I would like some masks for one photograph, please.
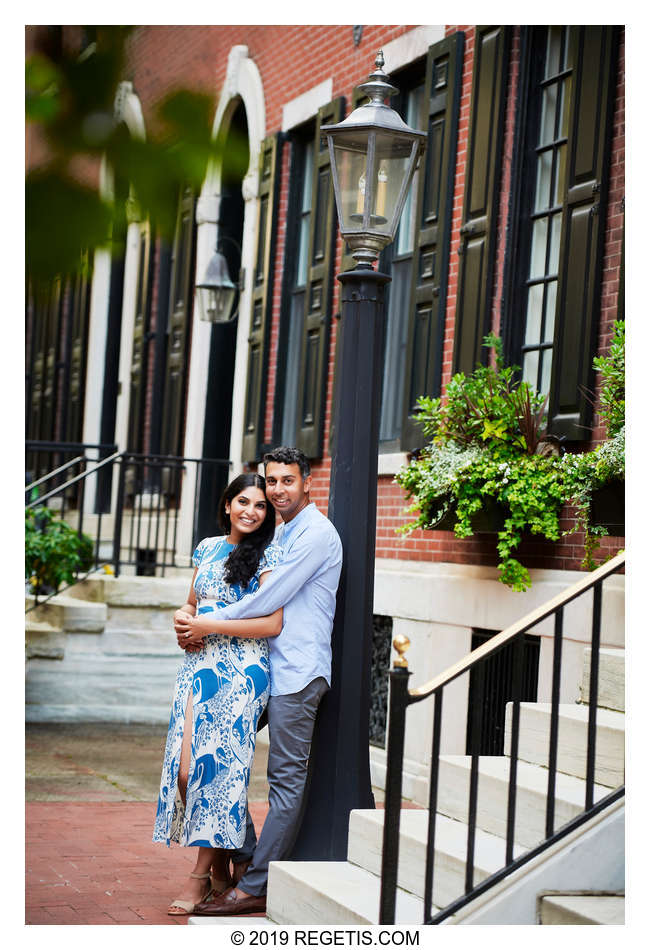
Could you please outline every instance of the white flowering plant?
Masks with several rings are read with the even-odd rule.
[[[546,432],[546,398],[534,392],[527,383],[516,380],[517,366],[504,367],[500,338],[490,334],[483,343],[495,351],[494,366],[478,367],[472,375],[456,374],[448,385],[445,402],[427,397],[419,399],[419,420],[430,441],[426,448],[396,475],[396,482],[404,489],[411,503],[407,511],[416,517],[398,530],[407,533],[417,528],[435,528],[449,511],[455,514],[454,532],[458,538],[473,536],[478,513],[496,505],[503,515],[503,525],[496,535],[500,580],[516,591],[526,590],[531,584],[529,572],[514,555],[525,531],[554,541],[581,528],[585,531],[585,567],[594,567],[593,554],[606,529],[589,521],[592,492],[603,485],[624,477],[624,426],[615,436],[589,453],[561,455],[557,441]],[[560,512],[568,501],[577,507],[577,522],[567,531],[561,531]]]

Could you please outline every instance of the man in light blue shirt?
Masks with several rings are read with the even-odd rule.
[[[275,535],[283,550],[283,559],[258,592],[220,609],[220,619],[245,619],[268,615],[283,606],[283,630],[277,638],[269,639],[271,693],[268,704],[269,746],[269,811],[258,843],[250,815],[247,815],[247,833],[243,851],[234,853],[236,885],[212,900],[199,903],[193,912],[200,915],[223,916],[260,912],[266,909],[266,893],[269,861],[285,859],[292,847],[300,826],[315,717],[320,700],[331,684],[331,637],[342,558],[342,545],[336,529],[308,498],[311,485],[309,462],[298,449],[282,447],[264,455],[267,497],[283,520]]]

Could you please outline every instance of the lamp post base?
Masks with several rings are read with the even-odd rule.
[[[391,277],[363,267],[337,276],[342,285],[339,354],[335,396],[334,438],[328,516],[339,532],[343,547],[343,563],[332,636],[332,687],[322,700],[316,720],[310,760],[310,782],[306,796],[303,821],[290,860],[346,860],[350,810],[375,807],[370,778],[369,751],[369,719],[377,491],[378,444],[384,337],[384,289]]]

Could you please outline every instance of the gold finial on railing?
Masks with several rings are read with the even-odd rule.
[[[410,646],[410,640],[406,635],[398,634],[393,640],[393,646],[399,655],[399,657],[394,660],[393,665],[394,668],[408,668],[408,661],[404,655]]]

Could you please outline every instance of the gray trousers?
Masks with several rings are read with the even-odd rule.
[[[316,714],[320,700],[328,688],[326,680],[320,676],[308,684],[303,690],[294,694],[271,696],[268,701],[269,753],[267,774],[269,785],[269,810],[258,842],[250,813],[247,812],[246,836],[242,850],[232,852],[232,860],[237,863],[253,858],[252,862],[238,886],[248,894],[258,896],[266,894],[269,862],[284,859],[291,851],[300,827],[308,777],[309,756]]]

